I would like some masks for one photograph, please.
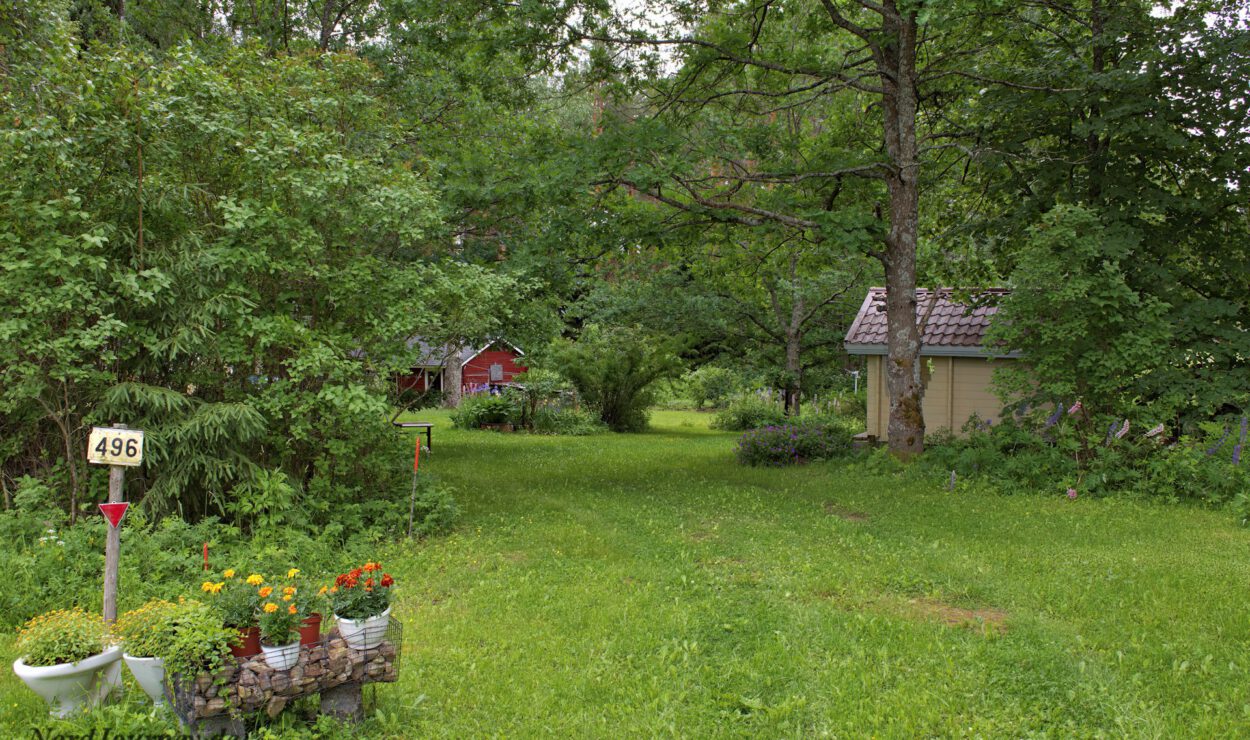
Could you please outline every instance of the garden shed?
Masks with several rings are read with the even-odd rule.
[[[921,357],[923,362],[922,373],[926,387],[923,405],[926,430],[932,432],[944,429],[961,436],[963,426],[974,415],[986,421],[1000,418],[1002,405],[991,386],[993,371],[1003,363],[1018,361],[1019,354],[994,352],[985,346],[985,334],[997,310],[993,299],[1007,294],[1007,289],[990,289],[981,291],[978,299],[969,304],[954,301],[949,290],[922,290],[917,290],[917,321],[923,320]],[[889,399],[885,373],[887,322],[884,288],[870,288],[846,336],[844,345],[848,354],[867,356],[867,439],[873,442],[886,440],[889,414]]]
[[[488,389],[492,386],[509,384],[526,369],[518,363],[525,353],[505,340],[496,339],[478,347],[467,347],[460,351],[456,359],[462,367],[461,393],[470,393]],[[408,340],[408,347],[418,349],[418,360],[409,373],[397,377],[397,390],[402,393],[407,391],[421,393],[431,389],[443,390],[445,364],[448,352],[444,347],[432,347],[419,337],[413,337]]]

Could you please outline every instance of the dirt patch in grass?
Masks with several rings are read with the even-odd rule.
[[[851,510],[841,506],[835,502],[831,501],[826,501],[823,505],[823,509],[826,515],[835,516],[847,521],[860,523],[868,521],[869,517],[866,513]]]
[[[906,602],[905,611],[917,618],[938,621],[950,627],[981,629],[989,630],[1001,635],[1007,632],[1006,624],[1008,613],[994,608],[983,608],[973,609],[961,607],[930,599],[913,599]]]

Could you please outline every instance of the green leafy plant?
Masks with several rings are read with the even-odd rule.
[[[122,614],[112,626],[111,633],[120,640],[126,653],[138,657],[155,657],[165,650],[173,635],[174,619],[180,608],[177,604],[161,599],[152,599],[138,608]]]
[[[222,625],[218,612],[209,605],[195,600],[181,599],[169,615],[170,635],[168,640],[156,656],[164,660],[167,673],[171,675],[178,674],[187,677],[206,672],[215,675],[224,665],[231,646],[238,638],[237,630]]]
[[[29,666],[50,666],[67,663],[75,663],[103,652],[108,631],[102,617],[89,614],[78,606],[68,610],[57,610],[37,616],[28,621],[19,631],[15,647],[16,651]]]
[[[739,462],[751,466],[765,465],[780,466],[826,459],[847,453],[851,448],[850,434],[837,427],[821,424],[786,424],[777,426],[768,426],[746,432],[740,439],[735,451]]]
[[[728,431],[745,431],[771,425],[778,425],[786,423],[786,417],[783,409],[778,405],[764,400],[755,395],[749,395],[734,401],[727,407],[716,413],[710,425],[712,428]]]
[[[382,572],[380,564],[370,561],[364,565],[337,576],[334,585],[329,590],[334,612],[337,617],[353,620],[360,620],[381,614],[390,606],[391,591],[394,581],[390,575]]]
[[[594,415],[584,410],[565,407],[543,406],[536,410],[533,417],[533,431],[542,434],[577,436],[594,434],[606,431],[606,425]]]
[[[259,591],[265,582],[263,575],[253,573],[245,577],[233,569],[226,569],[221,575],[221,581],[207,580],[201,584],[201,590],[213,597],[212,605],[220,616],[222,625],[237,628],[246,628],[256,624],[256,617],[261,598]]]
[[[455,426],[467,429],[477,429],[483,424],[519,424],[521,415],[521,403],[516,395],[509,392],[497,395],[484,393],[466,396],[462,399],[460,406],[451,416]]]

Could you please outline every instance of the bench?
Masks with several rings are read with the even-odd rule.
[[[423,429],[427,438],[426,449],[432,451],[432,431],[433,423],[425,422],[404,422],[392,421],[393,426],[403,429],[414,428],[418,430],[418,435]]]

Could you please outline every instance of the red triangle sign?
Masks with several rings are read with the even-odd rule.
[[[129,505],[127,501],[117,503],[107,503],[99,504],[99,508],[112,527],[116,528],[125,514]]]

